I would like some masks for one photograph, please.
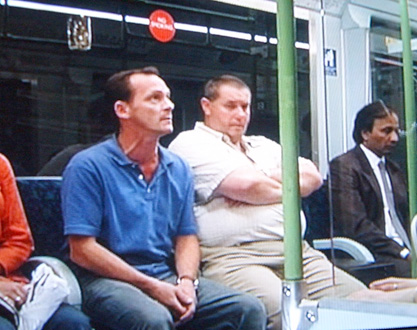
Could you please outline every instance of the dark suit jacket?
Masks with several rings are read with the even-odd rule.
[[[364,153],[360,147],[356,147],[331,161],[330,166],[330,172],[335,230],[335,235],[350,237],[366,246],[373,254],[376,259],[401,258],[400,251],[404,248],[385,235],[385,224],[381,191],[378,182],[370,165]],[[392,182],[396,211],[405,229],[409,231],[407,185],[404,175],[396,164],[387,159],[386,167]]]

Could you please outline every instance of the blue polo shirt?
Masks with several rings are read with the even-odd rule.
[[[131,161],[121,150],[114,135],[114,137],[81,152],[74,156],[64,171],[62,191],[62,206],[64,221],[64,234],[69,235],[95,236],[98,242],[134,267],[148,275],[161,278],[174,273],[173,250],[175,237],[183,235],[197,234],[193,211],[194,191],[192,173],[187,163],[179,157],[161,146],[159,148],[160,163],[151,182],[146,182],[137,164]]]

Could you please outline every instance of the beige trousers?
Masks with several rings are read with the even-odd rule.
[[[261,241],[243,244],[238,246],[224,247],[202,247],[203,267],[202,272],[204,276],[218,281],[236,289],[255,295],[264,303],[268,316],[268,329],[275,330],[281,329],[281,281],[284,277],[284,245],[282,241]],[[303,242],[303,273],[307,286],[309,298],[314,299],[319,299],[323,297],[345,297],[351,293],[365,288],[364,284],[345,272],[333,266],[324,254],[310,247],[307,242]],[[333,271],[334,269],[335,280],[333,280]]]

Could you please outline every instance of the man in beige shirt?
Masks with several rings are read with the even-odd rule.
[[[196,198],[195,213],[198,225],[198,231],[203,257],[203,274],[240,290],[251,293],[261,299],[267,308],[269,329],[281,329],[281,282],[284,271],[284,263],[281,167],[281,146],[273,141],[260,136],[244,136],[250,119],[251,93],[249,87],[239,78],[229,75],[225,75],[209,80],[205,86],[204,96],[201,100],[201,106],[204,113],[204,123],[196,123],[194,130],[183,132],[171,143],[170,149],[189,161],[194,173]],[[303,256],[304,276],[307,283],[309,296],[314,299],[329,296],[343,297],[364,287],[362,283],[337,268],[335,286],[332,277],[332,266],[325,256],[303,242]],[[311,161],[299,158],[301,196],[307,196],[322,185],[322,178],[316,167]],[[305,221],[302,215],[303,229]]]

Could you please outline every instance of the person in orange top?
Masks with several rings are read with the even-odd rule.
[[[0,154],[0,275],[6,277],[10,276],[28,259],[34,248],[33,242],[22,204],[18,192],[16,183],[12,169],[9,162],[5,156]],[[14,299],[18,297],[17,292],[12,292],[10,298]]]
[[[19,274],[19,269],[27,260],[34,249],[34,245],[31,233],[20,197],[12,168],[9,161],[4,155],[0,154],[0,296],[11,305],[19,309],[25,302],[27,297],[27,291],[25,287],[28,281],[23,275]],[[68,329],[87,330],[91,329],[89,319],[80,311],[67,304],[62,304],[43,327],[44,330],[60,330]],[[0,315],[0,329],[5,330],[16,330],[15,326],[6,318]]]

